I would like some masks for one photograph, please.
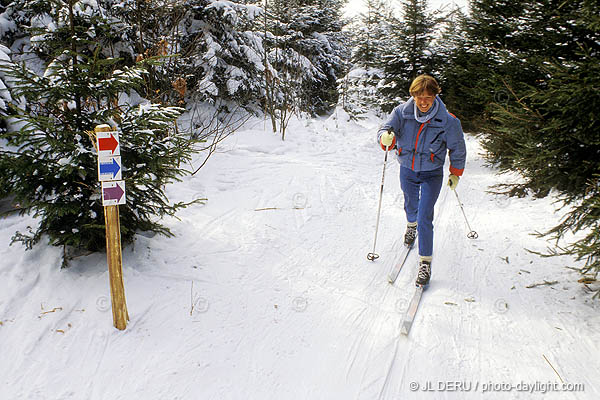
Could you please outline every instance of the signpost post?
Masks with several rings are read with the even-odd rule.
[[[105,216],[107,258],[109,273],[113,320],[114,326],[120,330],[124,330],[129,320],[124,289],[122,269],[122,258],[119,213],[119,204],[125,204],[126,200],[125,189],[125,183],[122,179],[121,171],[122,167],[120,153],[120,145],[118,135],[109,125],[97,125],[94,130],[96,135],[98,156],[98,172],[102,187],[102,198]]]

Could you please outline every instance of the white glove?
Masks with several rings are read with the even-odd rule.
[[[450,188],[450,189],[455,190],[459,182],[459,177],[455,175],[451,174],[452,175],[449,175],[448,183],[447,183]]]
[[[390,147],[392,144],[395,136],[393,132],[394,131],[388,131],[384,133],[383,133],[380,138],[381,145],[385,147]]]

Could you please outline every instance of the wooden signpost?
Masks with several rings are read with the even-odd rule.
[[[109,274],[113,320],[114,326],[120,330],[124,330],[129,320],[124,289],[122,269],[122,259],[119,212],[119,204],[126,204],[125,183],[122,179],[121,171],[122,167],[120,153],[120,147],[118,135],[109,125],[97,125],[94,130],[96,137],[96,146],[98,153],[98,174],[102,187],[102,198],[105,216],[107,258]]]

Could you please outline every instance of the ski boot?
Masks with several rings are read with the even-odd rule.
[[[412,247],[415,241],[417,234],[417,223],[415,222],[413,223],[408,223],[407,225],[407,229],[404,238],[404,243],[406,247]]]
[[[425,286],[429,284],[431,273],[431,260],[429,256],[429,258],[421,257],[419,264],[419,268],[418,275],[416,281],[416,286]]]

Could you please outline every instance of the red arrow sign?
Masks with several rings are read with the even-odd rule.
[[[113,154],[115,150],[119,144],[119,143],[111,133],[110,137],[106,138],[99,138],[98,141],[99,151],[111,151]]]

